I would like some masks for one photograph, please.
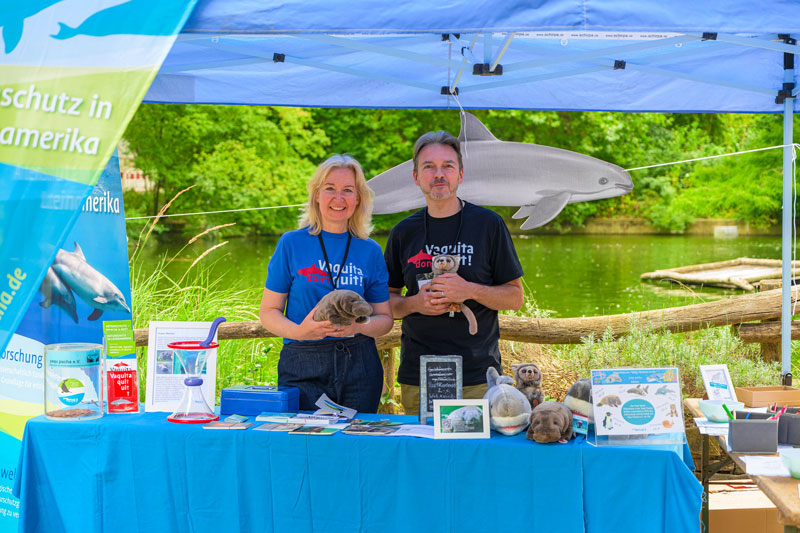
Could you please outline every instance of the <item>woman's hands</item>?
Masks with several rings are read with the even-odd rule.
[[[353,323],[347,326],[337,326],[328,321],[317,322],[312,319],[317,306],[309,312],[300,324],[294,323],[283,314],[287,295],[283,293],[277,293],[265,289],[260,308],[260,319],[263,326],[272,333],[285,338],[297,340],[318,340],[328,337],[351,337],[357,334],[361,334],[373,337],[378,337],[387,333],[391,330],[393,323],[389,301],[378,303],[371,303],[375,312],[366,323]]]

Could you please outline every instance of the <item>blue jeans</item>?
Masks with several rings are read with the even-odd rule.
[[[336,403],[364,413],[377,413],[383,386],[383,370],[374,339],[363,335],[358,335],[353,338],[307,342],[292,342],[283,346],[278,364],[278,386],[290,386],[300,388],[299,409],[306,411],[314,411],[318,408],[314,404],[323,393]]]

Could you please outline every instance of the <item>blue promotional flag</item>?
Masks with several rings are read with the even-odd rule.
[[[119,239],[124,247],[124,233],[94,239],[79,232],[70,243],[66,239],[83,209],[114,210],[112,193],[95,187],[120,138],[193,7],[196,0],[29,0],[4,3],[0,9],[2,72],[0,82],[0,330],[0,532],[16,530],[19,503],[6,490],[13,484],[22,426],[29,415],[23,405],[43,401],[34,378],[43,372],[38,355],[45,342],[78,340],[100,342],[102,320],[130,318],[130,299],[127,266],[108,268],[115,255],[108,238]],[[9,348],[8,343],[19,326],[16,343]],[[119,182],[119,170],[109,169]]]

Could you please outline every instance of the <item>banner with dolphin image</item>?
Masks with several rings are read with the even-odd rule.
[[[25,424],[28,419],[43,413],[44,377],[44,346],[52,343],[71,342],[103,343],[103,322],[110,320],[131,320],[131,295],[123,201],[118,157],[114,153],[90,195],[82,205],[80,214],[40,285],[37,294],[26,311],[15,333],[4,350],[0,352],[0,493],[6,481],[4,472],[14,473]],[[16,530],[7,524],[15,517],[18,502],[8,493],[5,498],[0,497],[0,532]]]
[[[2,32],[0,79],[0,302],[0,354],[24,362],[0,373],[3,395],[27,382],[20,373],[26,366],[33,372],[42,372],[36,353],[43,341],[22,335],[12,351],[6,346],[28,311],[41,312],[40,301],[56,316],[62,316],[56,340],[90,340],[82,326],[87,322],[100,333],[102,319],[130,318],[129,280],[114,279],[120,269],[127,275],[127,264],[111,272],[100,266],[111,253],[108,239],[65,241],[128,124],[193,7],[196,0],[26,0],[0,3],[0,25]],[[8,490],[14,479],[22,426],[17,421],[0,433],[0,532],[16,530],[18,504]],[[41,286],[44,299],[30,305]],[[114,236],[124,247],[124,231]],[[31,386],[24,394],[34,396],[39,394]]]

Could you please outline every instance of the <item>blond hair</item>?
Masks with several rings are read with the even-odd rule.
[[[355,158],[345,154],[337,154],[330,157],[318,166],[314,174],[307,184],[308,202],[299,219],[299,228],[308,227],[311,234],[316,235],[322,231],[322,219],[319,205],[316,198],[326,179],[332,170],[341,168],[350,170],[354,173],[358,204],[353,214],[348,221],[348,229],[356,238],[365,239],[369,237],[372,229],[371,217],[374,193],[368,186],[361,166]]]

